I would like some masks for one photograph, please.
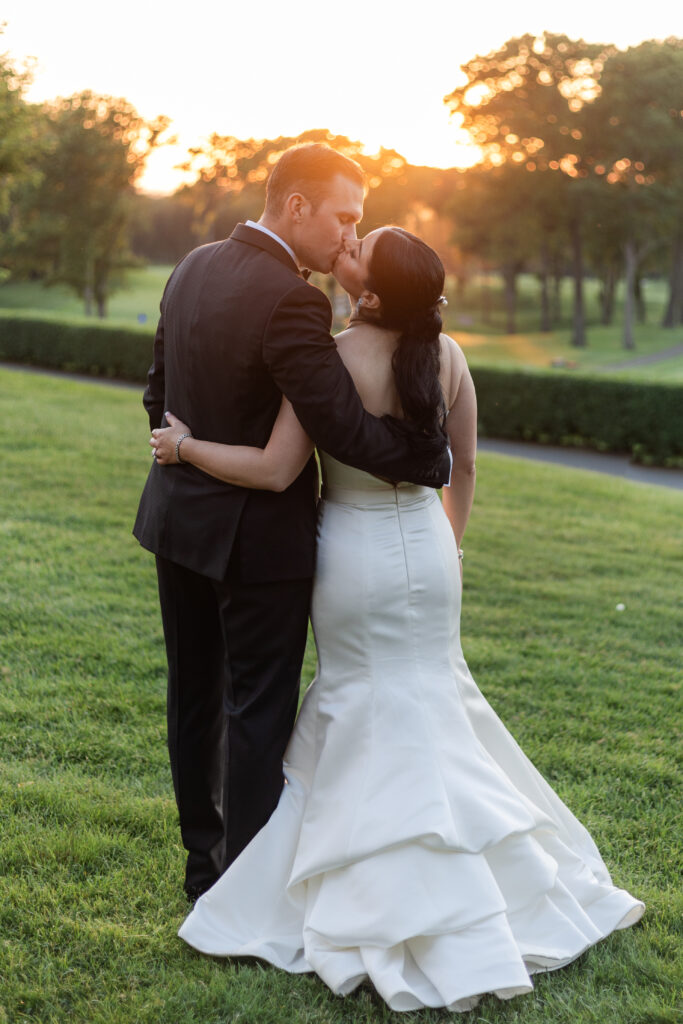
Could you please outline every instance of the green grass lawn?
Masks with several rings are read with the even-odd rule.
[[[0,872],[3,882],[0,976],[0,1022],[54,1024],[331,1024],[400,1021],[427,1024],[455,1019],[444,1012],[395,1015],[366,987],[343,1000],[332,995],[315,976],[294,977],[254,962],[230,962],[202,957],[175,937],[187,908],[182,893],[183,860],[165,747],[165,662],[152,559],[129,534],[149,461],[147,425],[137,391],[0,370],[0,396],[3,412],[0,505]],[[476,503],[465,542],[464,651],[481,688],[528,754],[593,834],[617,883],[647,902],[647,915],[636,928],[610,937],[567,969],[537,979],[534,993],[504,1004],[489,996],[462,1020],[479,1024],[675,1024],[681,980],[681,900],[676,824],[681,805],[675,729],[681,706],[682,498],[677,492],[492,455],[480,455]],[[303,685],[312,679],[315,657],[309,648]]]
[[[551,368],[553,360],[564,359],[567,366],[556,369],[558,373],[597,373],[625,379],[671,383],[683,383],[683,353],[673,354],[652,364],[621,368],[621,364],[632,359],[666,351],[683,344],[683,328],[677,333],[652,325],[642,325],[637,332],[637,349],[628,353],[620,348],[619,328],[598,326],[591,328],[588,347],[576,350],[571,344],[571,331],[565,328],[548,334],[530,332],[511,335],[474,334],[452,329],[448,332],[461,344],[470,365]]]
[[[647,312],[646,322],[635,326],[635,350],[625,351],[622,346],[623,286],[618,287],[614,323],[606,327],[599,323],[598,282],[589,278],[585,283],[585,293],[588,345],[579,350],[571,345],[571,281],[563,281],[561,321],[553,331],[544,334],[539,330],[540,304],[538,283],[532,275],[521,275],[519,282],[519,313],[516,334],[506,334],[501,282],[492,276],[486,279],[492,305],[490,321],[485,323],[475,300],[482,287],[476,280],[467,287],[460,301],[451,288],[450,303],[444,315],[447,330],[463,347],[470,363],[479,365],[551,367],[553,360],[563,359],[569,366],[557,372],[603,372],[625,378],[671,382],[683,382],[683,354],[673,355],[662,361],[646,366],[620,369],[618,365],[631,359],[665,351],[683,344],[683,327],[674,330],[664,329],[660,325],[667,294],[665,281],[646,280],[643,285]]]
[[[138,324],[139,314],[146,316],[149,329],[154,332],[159,314],[159,305],[165,283],[173,266],[148,266],[127,271],[125,288],[114,293],[109,302],[108,321],[120,324]],[[67,286],[59,285],[46,287],[40,282],[2,282],[0,286],[0,309],[17,310],[36,313],[50,313],[56,316],[87,320],[84,315],[82,302]]]

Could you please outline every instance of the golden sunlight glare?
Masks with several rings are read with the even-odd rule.
[[[587,0],[575,0],[567,9],[549,8],[545,0],[522,0],[515,6],[504,0],[489,0],[486,8],[462,10],[447,0],[422,0],[417,9],[404,10],[361,0],[346,0],[343,8],[303,2],[296,11],[275,1],[189,8],[183,0],[168,0],[162,16],[157,5],[119,0],[103,34],[93,36],[87,29],[92,15],[91,0],[31,0],[3,0],[1,48],[20,63],[35,57],[34,83],[26,96],[36,103],[86,90],[128,99],[145,118],[168,115],[177,143],[160,147],[150,158],[138,186],[150,192],[168,193],[190,178],[176,167],[187,159],[187,150],[215,133],[244,139],[299,135],[306,130],[324,128],[363,143],[367,152],[393,148],[412,164],[462,168],[476,163],[480,155],[442,100],[464,81],[460,66],[477,55],[484,56],[520,34],[531,33],[535,53],[544,50],[546,32],[627,46],[645,39],[677,34],[675,5],[635,5],[621,9],[617,26],[610,7]],[[579,106],[595,95],[596,84],[588,64],[577,73],[568,102]],[[485,98],[485,86],[473,86],[468,102]]]

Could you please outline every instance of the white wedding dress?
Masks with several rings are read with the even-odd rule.
[[[335,993],[347,994],[368,977],[392,1010],[410,1010],[424,1006],[466,1011],[486,992],[506,998],[531,991],[530,974],[564,966],[612,931],[636,923],[644,905],[614,885],[591,837],[531,764],[479,691],[466,666],[459,641],[460,579],[454,537],[436,492],[412,485],[394,487],[324,456],[326,487],[320,510],[318,554],[312,613],[319,663],[318,674],[305,697],[285,758],[286,786],[270,820],[215,885],[197,902],[178,933],[191,946],[213,956],[256,956],[290,972],[316,972]]]

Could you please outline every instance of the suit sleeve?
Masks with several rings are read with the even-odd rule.
[[[166,301],[172,289],[172,283],[176,277],[177,271],[187,257],[183,257],[176,265],[166,283],[160,304],[160,315],[155,336],[153,348],[153,362],[148,372],[147,379],[147,385],[143,394],[143,404],[149,418],[150,429],[160,428],[165,408],[165,363],[164,340],[164,325]]]
[[[450,460],[445,443],[441,455],[435,463],[432,440],[429,457],[417,431],[391,429],[388,423],[371,415],[364,409],[351,377],[343,363],[330,332],[331,308],[322,292],[301,281],[277,305],[267,326],[263,344],[264,360],[278,387],[291,402],[303,427],[317,445],[339,461],[389,479],[437,487],[447,481],[450,469]]]
[[[163,312],[158,323],[153,346],[153,362],[148,372],[147,383],[143,396],[143,404],[149,418],[150,430],[161,426],[163,414],[165,410],[164,342]]]

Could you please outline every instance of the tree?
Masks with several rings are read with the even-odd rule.
[[[683,217],[679,217],[675,227],[675,235],[672,243],[669,274],[669,295],[665,311],[662,320],[662,327],[672,328],[683,324]],[[683,206],[683,199],[679,198],[676,204],[679,209]]]
[[[454,225],[453,238],[464,254],[477,257],[490,266],[499,269],[503,278],[507,333],[516,333],[517,279],[534,253],[535,240],[529,217],[528,199],[532,180],[524,170],[513,164],[504,164],[494,168],[473,168],[462,173],[448,208]]]
[[[595,216],[592,227],[587,239],[586,250],[587,258],[600,284],[599,298],[601,323],[606,326],[612,324],[615,307],[616,288],[621,276],[623,260],[621,241],[621,233],[620,212],[618,198],[612,190],[603,190],[594,206]]]
[[[646,257],[657,247],[671,246],[675,255],[678,236],[683,222],[683,191],[680,178],[683,154],[683,40],[670,39],[662,43],[650,41],[609,56],[601,80],[602,94],[587,115],[587,139],[593,154],[594,181],[598,181],[612,208],[612,232],[618,240],[625,268],[625,295],[623,347],[631,350],[635,345],[634,333],[640,269]]]
[[[142,260],[158,264],[174,263],[192,248],[199,244],[199,239],[193,226],[193,211],[190,203],[183,200],[181,193],[177,191],[174,195],[160,196],[138,193],[132,199],[129,239],[133,255]]]
[[[7,54],[0,54],[0,240],[0,259],[5,260],[7,248],[7,240],[12,231],[12,221],[10,199],[12,191],[20,183],[29,180],[34,173],[33,165],[40,147],[40,139],[34,107],[25,102],[23,94],[31,81],[31,68],[18,69],[11,61]],[[0,36],[4,28],[0,24]]]
[[[562,210],[570,240],[575,287],[573,344],[581,346],[586,343],[583,297],[584,256],[584,226],[591,196],[582,185],[589,173],[584,142],[585,109],[600,94],[600,75],[613,48],[549,33],[539,38],[528,35],[510,40],[496,52],[474,58],[461,67],[466,81],[446,97],[445,101],[461,126],[481,150],[484,169],[490,169],[507,164],[515,164],[534,175],[543,188],[539,193],[546,215],[539,209],[530,223],[540,237],[537,246],[543,265],[550,257],[549,250],[544,251],[543,235],[547,229],[547,213],[554,207]]]
[[[465,83],[445,99],[482,151],[485,170],[516,162],[544,184],[531,197],[537,214],[528,221],[544,239],[552,228],[557,242],[566,232],[575,283],[573,345],[584,345],[583,276],[588,254],[603,279],[603,320],[610,320],[617,277],[623,266],[626,282],[623,346],[634,346],[634,323],[638,310],[644,261],[659,247],[668,246],[671,252],[670,297],[665,323],[683,320],[683,187],[679,170],[683,162],[683,40],[650,41],[622,52],[611,46],[603,47],[548,34],[538,40],[528,35],[508,42],[498,51],[464,64]],[[553,230],[547,213],[561,211]]]
[[[13,268],[17,274],[38,273],[47,283],[66,282],[84,301],[86,315],[95,307],[99,316],[105,317],[108,295],[120,283],[122,271],[131,264],[127,233],[133,184],[141,172],[148,152],[157,145],[169,122],[164,116],[146,122],[128,101],[86,92],[45,104],[41,110],[45,144],[39,164],[40,176],[17,197],[19,229],[14,233]]]

